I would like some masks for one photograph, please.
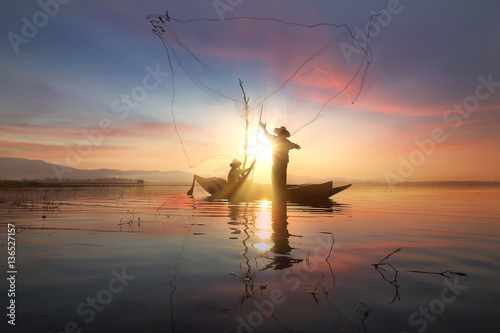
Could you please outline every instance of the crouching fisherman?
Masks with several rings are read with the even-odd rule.
[[[196,175],[193,176],[193,180],[191,188],[188,190],[187,195],[192,195],[193,193],[195,183],[197,182],[214,198],[225,198],[231,196],[239,186],[241,182],[245,180],[255,165],[255,160],[252,164],[248,169],[242,170],[240,167],[242,163],[235,158],[230,165],[231,169],[228,174],[228,179],[227,181],[219,177],[211,177],[207,178]]]
[[[234,159],[230,164],[231,169],[230,170],[227,178],[228,184],[232,184],[237,182],[241,179],[242,179],[243,175],[248,172],[253,168],[251,167],[247,169],[243,170],[239,167],[242,165],[242,162],[236,159]]]

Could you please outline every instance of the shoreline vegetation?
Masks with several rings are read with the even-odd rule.
[[[56,187],[95,187],[118,186],[191,186],[190,182],[160,181],[146,181],[139,179],[111,178],[87,179],[64,179],[60,181],[56,178],[52,179],[36,180],[27,179],[17,180],[0,179],[0,188],[33,188]],[[496,181],[411,181],[394,184],[392,185],[398,187],[411,186],[440,186],[473,187],[500,187],[500,182]],[[366,181],[352,181],[352,185],[365,186],[389,186],[386,182]]]
[[[8,180],[0,179],[0,188],[10,188],[51,187],[76,187],[109,186],[144,186],[145,184],[143,180],[130,179],[114,178],[85,179],[65,179],[61,181],[56,179],[34,180],[27,179],[23,180]]]

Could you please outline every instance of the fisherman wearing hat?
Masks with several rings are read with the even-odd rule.
[[[231,169],[228,174],[228,183],[233,183],[238,181],[241,177],[243,173],[243,171],[240,167],[242,163],[239,160],[235,159],[230,164]]]
[[[274,129],[275,136],[269,133],[266,128],[266,124],[261,122],[259,123],[273,147],[272,157],[273,161],[272,172],[272,179],[273,187],[282,194],[286,191],[287,167],[289,160],[289,150],[294,149],[301,149],[301,147],[287,139],[290,135],[289,131],[283,126]]]

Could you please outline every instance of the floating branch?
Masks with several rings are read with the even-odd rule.
[[[240,278],[246,283],[247,283],[253,287],[254,285],[252,281],[250,281],[252,280],[236,273],[232,272],[230,272],[230,274],[236,276]]]
[[[333,283],[335,286],[336,282],[336,278],[330,263],[329,260],[331,253],[333,249],[335,240],[334,241],[334,236],[332,233],[332,244],[330,248],[328,256],[325,259],[326,263],[327,261],[328,266],[333,278]]]
[[[381,275],[382,279],[395,287],[395,293],[393,299],[388,303],[386,304],[388,305],[392,304],[396,299],[400,300],[399,291],[399,286],[397,281],[398,273],[399,271],[393,266],[389,263],[385,263],[382,265],[387,265],[393,269],[395,273],[394,272],[394,276],[393,280],[389,280],[389,279],[385,277],[384,273],[381,272],[386,270],[380,267],[380,263],[378,264],[373,264],[373,265],[377,271]],[[385,260],[387,257],[383,259]]]
[[[127,222],[123,222],[121,218],[120,221],[121,222],[117,224],[119,225],[127,225],[131,226],[134,222],[134,218],[133,217]]]
[[[362,315],[362,319],[361,321],[364,331],[364,332],[368,332],[368,331],[365,325],[365,321],[368,317],[372,310],[369,306],[363,303],[359,303],[356,307],[356,313],[358,313]],[[363,309],[361,308],[362,306],[363,308]]]
[[[334,235],[332,235],[332,244],[330,249],[329,252],[328,256],[324,259],[327,261],[328,261],[328,260],[331,255],[332,249],[333,251],[334,243]]]
[[[123,192],[117,200],[116,202],[118,205],[118,203],[123,197]]]
[[[382,277],[382,279],[393,285],[395,288],[395,293],[394,297],[392,301],[388,303],[388,305],[392,303],[397,299],[400,300],[399,293],[399,286],[397,283],[397,279],[399,271],[393,266],[388,262],[384,262],[394,254],[400,251],[403,248],[400,248],[390,253],[385,257],[377,264],[372,264]],[[462,276],[467,276],[467,274],[462,272],[457,272],[452,270],[448,270],[441,272],[435,272],[416,270],[406,270],[406,272],[425,274],[439,275],[443,276],[447,278],[452,278],[449,274],[453,275]],[[394,280],[387,279],[382,271],[387,271],[381,267],[382,265],[386,265],[392,268],[394,272]]]
[[[389,263],[387,262],[383,262],[385,261],[390,257],[401,250],[403,248],[401,247],[390,253],[385,257],[377,264],[372,264],[382,277],[382,279],[386,281],[390,284],[394,286],[395,290],[395,293],[393,299],[386,305],[392,304],[396,299],[400,300],[399,291],[399,286],[397,282],[398,273],[399,271],[393,266]],[[382,271],[387,271],[381,267],[379,267],[383,265],[386,265],[390,267],[394,272],[394,279],[390,280],[386,278]]]
[[[169,200],[171,198],[169,198],[164,202],[163,203],[163,204],[158,207],[156,211],[158,214],[159,212],[159,210],[165,206]]]
[[[445,271],[441,272],[431,272],[427,271],[411,270],[407,270],[407,272],[418,273],[424,274],[428,274],[441,275],[449,278],[451,277],[445,274],[449,274],[461,276],[467,276],[467,274],[461,272],[457,272],[450,270]]]
[[[389,254],[385,257],[377,264],[371,264],[376,268],[378,268],[378,266],[383,265],[385,265],[384,261],[394,254],[398,252],[403,248],[401,247],[394,251]]]
[[[318,293],[316,290],[310,290],[309,292],[313,297],[316,303],[319,303],[319,301],[316,296]]]

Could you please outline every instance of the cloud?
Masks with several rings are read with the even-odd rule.
[[[0,106],[1,155],[36,155],[57,156],[64,161],[67,149],[87,140],[85,133],[96,133],[102,118],[111,118],[115,129],[103,135],[102,142],[85,160],[85,164],[94,165],[143,163],[138,159],[160,161],[159,150],[173,162],[185,167],[183,152],[168,114],[171,95],[170,85],[165,82],[122,120],[109,108],[112,102],[142,82],[146,66],[159,64],[164,71],[168,66],[166,52],[145,18],[146,14],[169,12],[176,19],[217,18],[211,22],[186,23],[170,22],[168,41],[176,49],[180,62],[174,62],[178,131],[192,160],[219,153],[231,155],[240,154],[243,126],[233,109],[241,110],[241,95],[237,79],[242,78],[254,106],[258,97],[274,91],[297,71],[296,76],[281,90],[265,102],[264,115],[270,122],[284,122],[292,130],[313,118],[323,103],[343,89],[356,73],[358,62],[349,63],[339,47],[342,41],[353,42],[342,30],[330,27],[302,28],[264,20],[218,20],[212,1],[189,1],[163,3],[151,0],[139,3],[113,0],[105,3],[92,0],[85,2],[71,2],[32,40],[22,48],[19,55],[10,54],[2,55],[5,65],[0,72],[2,91]],[[458,128],[452,128],[459,123],[443,121],[443,114],[475,91],[478,76],[492,74],[495,81],[500,81],[496,55],[500,49],[499,39],[489,38],[499,25],[492,3],[471,4],[461,0],[458,6],[450,0],[438,3],[410,2],[372,42],[373,58],[363,91],[354,106],[349,103],[356,96],[361,77],[346,91],[330,103],[316,123],[296,137],[307,146],[318,146],[318,151],[332,151],[331,141],[314,141],[320,128],[328,138],[345,140],[342,144],[346,151],[383,160],[414,148],[414,139],[428,137],[436,127],[443,128],[450,136],[441,147],[466,154],[479,151],[487,157],[489,150],[477,147],[498,148],[497,134],[500,121],[500,95],[495,93],[467,118],[462,118]],[[242,1],[226,17],[273,17],[292,22],[315,23],[320,21],[355,22],[368,18],[370,10],[384,8],[388,2],[347,3],[288,1]],[[25,15],[26,4],[14,3],[6,14]],[[217,91],[218,86],[239,104],[228,102]],[[182,42],[202,63],[182,52]],[[190,77],[181,74],[183,65]],[[19,25],[20,19],[10,20]]]

